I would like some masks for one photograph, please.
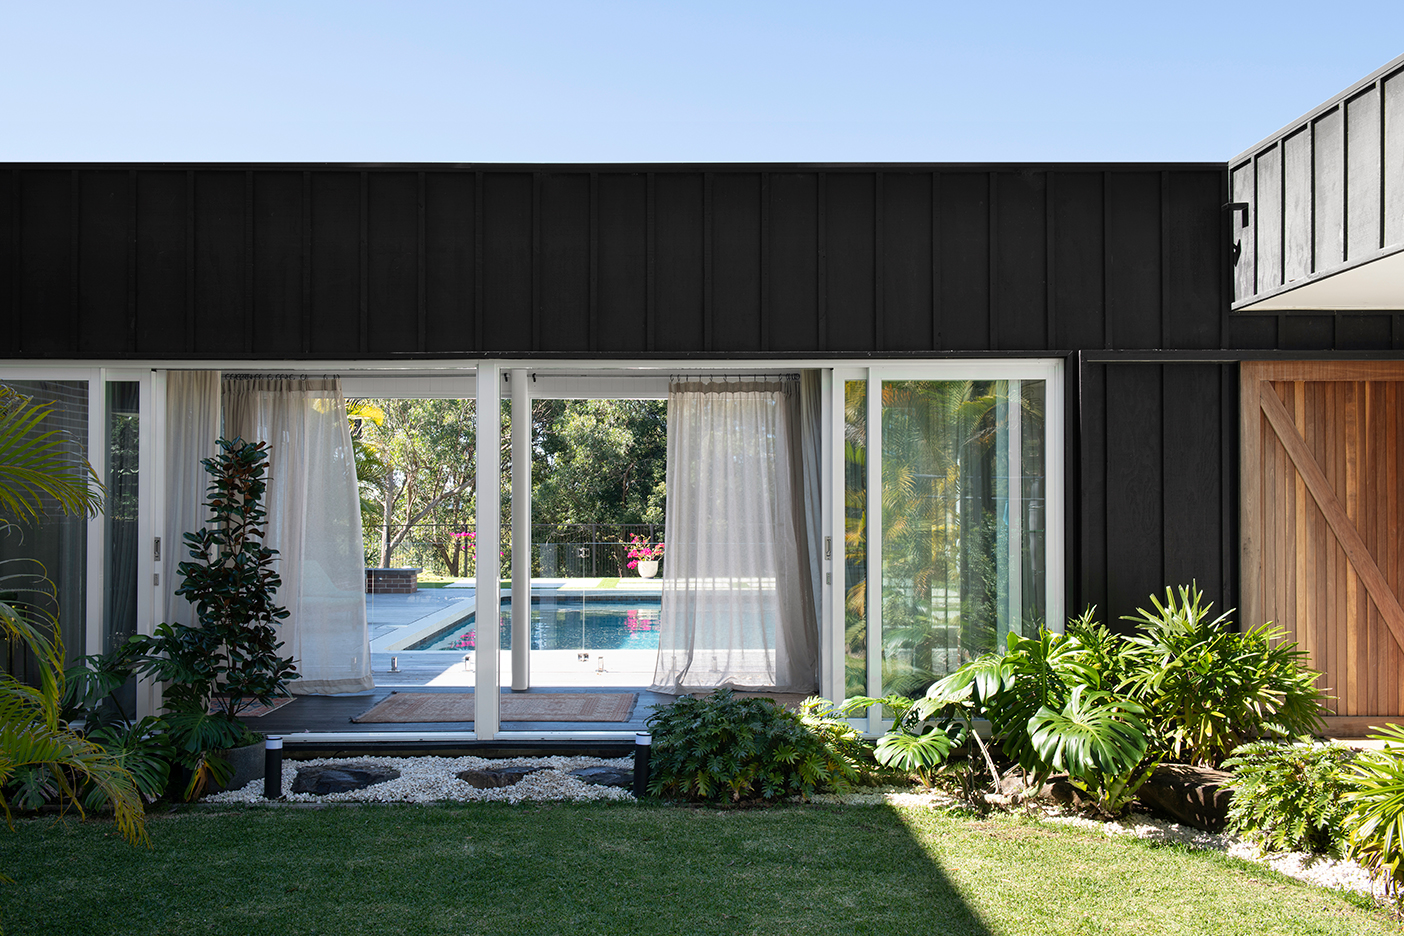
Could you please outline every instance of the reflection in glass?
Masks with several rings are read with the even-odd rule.
[[[1043,381],[891,381],[882,383],[882,692],[916,695],[941,676],[980,654],[1004,645],[1009,630],[1030,635],[1043,623],[1045,608],[1043,530],[1044,494]]]
[[[85,601],[85,563],[88,525],[86,517],[60,514],[56,508],[36,523],[20,523],[7,532],[0,532],[0,572],[12,574],[24,571],[42,571],[53,584],[57,605],[48,609],[57,612],[60,637],[64,645],[66,666],[85,653],[84,639]],[[82,380],[12,380],[3,383],[38,403],[55,404],[49,416],[35,429],[39,433],[61,432],[64,446],[76,462],[87,457],[88,383]],[[0,667],[24,681],[35,675],[28,659],[8,657],[13,647],[0,649]]]
[[[866,465],[867,385],[865,381],[846,381],[845,386],[844,470],[845,644],[845,697],[869,694],[867,683],[867,535],[867,474]]]
[[[138,572],[138,477],[139,383],[132,381],[115,381],[107,383],[107,496],[105,504],[106,547],[104,551],[105,577],[103,651],[108,653],[136,633]],[[114,695],[121,710],[131,716],[135,711],[135,681],[130,681]]]

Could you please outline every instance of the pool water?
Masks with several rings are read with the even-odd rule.
[[[661,600],[644,597],[616,598],[533,596],[531,604],[531,650],[609,650],[628,649],[651,650],[657,648]],[[476,626],[474,614],[470,615],[411,645],[406,650],[476,650]],[[511,617],[510,598],[501,601],[500,649],[511,649]]]

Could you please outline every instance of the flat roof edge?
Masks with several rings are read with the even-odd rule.
[[[1347,89],[1332,96],[1324,102],[1301,116],[1289,122],[1273,133],[1269,134],[1252,146],[1244,150],[1229,160],[1226,165],[1231,169],[1251,159],[1253,155],[1305,125],[1320,115],[1361,92],[1374,83],[1398,70],[1404,69],[1404,53],[1397,57],[1351,85]]]
[[[198,162],[48,162],[0,162],[0,170],[18,171],[129,170],[206,171],[378,171],[590,172],[756,172],[969,171],[1017,172],[1022,171],[1099,171],[1122,172],[1169,171],[1224,171],[1223,162],[1077,162],[1037,161],[977,162],[664,162],[500,163],[478,162]]]

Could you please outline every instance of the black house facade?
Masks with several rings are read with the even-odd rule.
[[[9,164],[0,173],[0,380],[73,387],[92,458],[106,431],[99,407],[137,407],[144,464],[157,465],[179,414],[162,400],[168,372],[209,370],[340,376],[344,380],[472,380],[481,413],[513,394],[518,373],[542,380],[821,371],[824,406],[823,538],[845,539],[843,444],[846,384],[886,428],[880,396],[914,381],[1039,381],[1044,521],[1023,514],[1023,531],[1044,530],[1040,612],[1051,626],[1091,604],[1111,623],[1169,585],[1194,582],[1245,625],[1273,619],[1303,645],[1333,691],[1339,720],[1404,714],[1404,487],[1399,476],[1404,407],[1404,289],[1404,237],[1404,59],[1397,60],[1228,164],[105,165]],[[105,639],[103,603],[116,575],[140,582],[140,630],[161,619],[160,561],[139,549],[132,568],[115,570],[102,544],[118,523],[111,519],[61,556],[86,583],[66,638],[96,652]],[[845,610],[853,585],[842,556],[826,555],[819,617],[821,690],[844,695]],[[166,473],[149,472],[138,534],[161,535]],[[479,708],[477,738],[511,737],[496,713]],[[507,684],[495,662],[478,661],[478,690]],[[494,506],[482,505],[478,535],[503,526]]]

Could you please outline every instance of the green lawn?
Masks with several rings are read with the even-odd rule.
[[[794,807],[730,811],[626,805],[480,805],[192,808],[150,817],[151,850],[133,848],[113,836],[110,825],[48,819],[19,821],[15,833],[0,832],[0,869],[15,881],[0,885],[0,906],[7,935],[192,934],[329,936],[333,934],[751,934],[1130,934],[1397,933],[1387,915],[1341,896],[1301,885],[1247,862],[999,816],[974,820],[888,807]]]

